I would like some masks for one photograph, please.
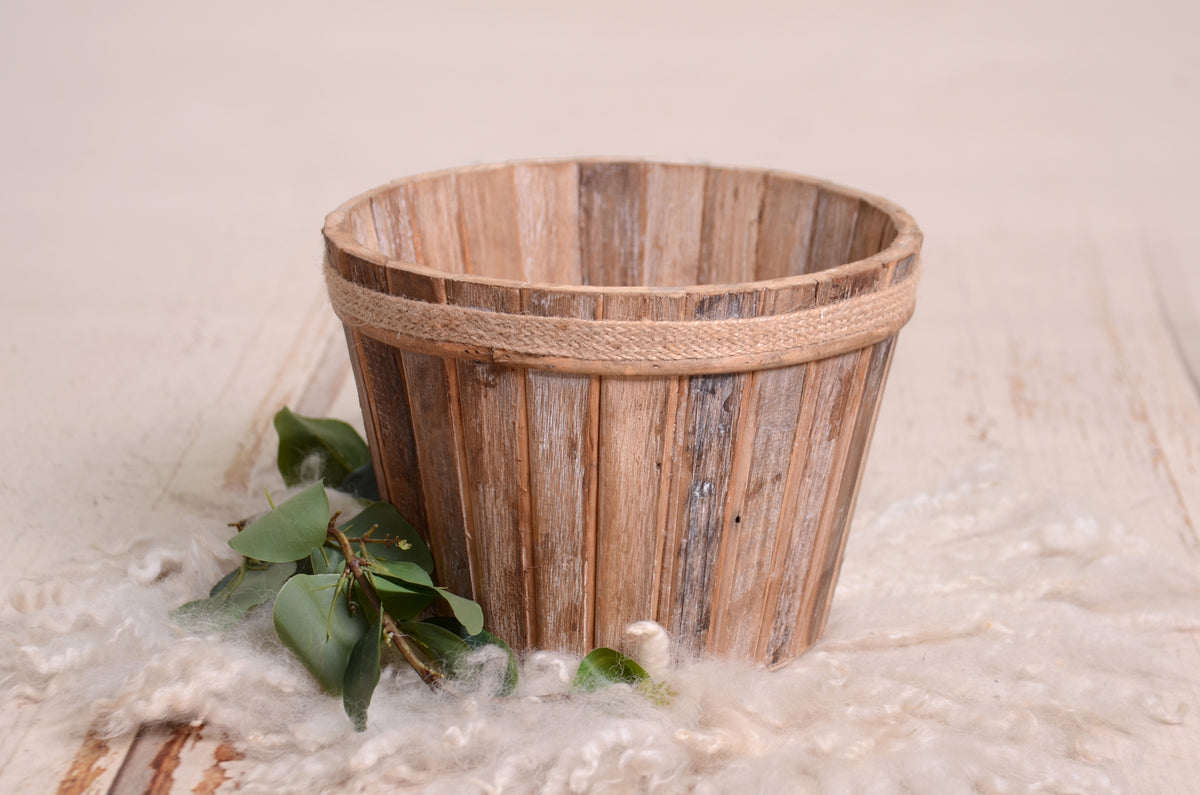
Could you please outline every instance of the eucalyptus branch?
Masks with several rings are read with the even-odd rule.
[[[382,646],[391,644],[431,690],[453,690],[456,678],[468,672],[470,650],[488,646],[503,650],[508,658],[499,695],[515,692],[519,675],[518,658],[504,641],[486,630],[481,605],[433,584],[434,560],[424,540],[393,506],[378,501],[378,495],[340,529],[338,512],[331,514],[326,486],[363,496],[345,485],[373,482],[368,445],[353,429],[341,421],[302,417],[283,408],[273,421],[279,434],[279,471],[288,487],[302,486],[314,459],[321,463],[320,481],[307,486],[277,505],[267,496],[271,511],[229,524],[236,532],[227,544],[243,557],[240,565],[217,582],[206,597],[180,606],[172,614],[178,621],[202,621],[204,626],[231,626],[252,610],[270,601],[275,632],[282,644],[295,653],[327,692],[340,695],[356,730],[365,730],[367,710],[380,679]],[[668,695],[637,663],[611,649],[600,648],[583,658],[571,686],[572,692],[591,690],[617,681],[636,686],[657,702]],[[439,599],[452,616],[419,619],[433,599]],[[326,552],[335,545],[345,559],[344,568]],[[379,623],[362,621],[376,615]]]
[[[326,534],[337,542],[346,560],[347,569],[352,575],[374,610],[380,615],[385,635],[420,677],[425,684],[435,691],[445,686],[445,676],[435,669],[420,650],[384,610],[378,595],[363,568],[363,560],[354,553],[349,539],[336,525],[337,514],[330,519]]]

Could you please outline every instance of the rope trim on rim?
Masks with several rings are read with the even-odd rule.
[[[448,304],[426,302],[378,292],[345,278],[326,261],[324,271],[331,303],[340,320],[367,336],[412,345],[416,350],[459,358],[492,359],[573,372],[659,373],[668,371],[715,372],[782,366],[847,352],[892,336],[912,317],[920,265],[917,261],[901,280],[883,288],[828,304],[772,315],[733,319],[665,321],[566,318],[504,313]]]

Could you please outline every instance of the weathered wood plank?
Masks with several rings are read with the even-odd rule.
[[[674,517],[677,545],[665,554],[674,556],[671,589],[671,619],[667,627],[683,648],[699,650],[707,646],[718,574],[718,561],[726,515],[735,448],[747,430],[739,427],[742,392],[749,377],[746,373],[692,376],[686,383],[687,415],[678,431],[684,440],[681,458],[676,460],[673,486],[678,513]],[[755,310],[753,293],[707,297],[696,302],[694,318],[720,318],[750,316]]]
[[[464,264],[467,273],[516,280],[524,279],[518,216],[517,190],[512,167],[467,169],[456,176],[460,231],[463,246]]]
[[[530,370],[526,372],[526,407],[529,432],[530,488],[533,542],[533,577],[539,608],[535,618],[537,643],[542,647],[583,654],[593,633],[594,620],[591,599],[594,592],[595,497],[594,460],[587,456],[596,448],[593,437],[599,398],[598,380],[590,376]],[[542,315],[594,317],[598,311],[596,296],[575,296],[572,300],[535,291],[525,292],[525,312]]]
[[[643,169],[639,163],[583,162],[580,168],[580,241],[584,283],[592,285],[635,285],[643,283],[642,232]]]
[[[399,356],[412,424],[415,461],[420,469],[405,476],[420,484],[423,513],[410,519],[430,544],[439,582],[456,593],[473,594],[472,564],[466,539],[467,527],[462,471],[463,466],[454,367],[443,359],[403,350]],[[373,198],[374,217],[382,251],[401,261],[425,264],[424,251],[436,249],[438,244],[423,241],[412,213],[412,185],[399,185]],[[390,267],[387,273],[387,290],[392,294],[437,303],[446,301],[443,279]],[[444,233],[432,229],[436,241]]]
[[[700,263],[696,280],[698,284],[730,284],[753,281],[755,277],[760,213],[762,208],[765,175],[759,172],[728,169],[709,169],[706,179]],[[714,306],[704,310],[720,312]]]
[[[859,205],[858,199],[823,188],[819,192],[810,248],[805,272],[816,272],[847,262]]]
[[[463,246],[459,232],[459,219],[458,196],[454,174],[414,181],[409,186],[410,221],[417,247],[416,254],[420,262],[426,266],[451,273],[462,273],[464,269]]]
[[[802,633],[807,620],[802,605],[806,582],[823,527],[823,518],[827,502],[826,483],[833,473],[839,473],[848,443],[842,436],[848,405],[855,402],[855,376],[863,356],[857,351],[811,364],[805,379],[800,425],[797,435],[797,457],[792,461],[780,533],[770,575],[770,594],[766,608],[767,622],[760,637],[760,655],[770,662],[783,659],[792,644],[793,634]]]
[[[580,654],[585,653],[593,632],[595,512],[595,429],[598,412],[598,378],[528,369],[526,376],[524,409],[528,426],[532,589],[538,609],[533,618],[532,645]],[[582,280],[579,247],[579,168],[573,163],[529,164],[514,169],[524,279],[553,284],[579,284]],[[599,311],[599,295],[565,295],[530,288],[522,291],[522,311],[536,316],[596,317]]]
[[[596,645],[618,645],[625,623],[654,617],[662,552],[661,515],[671,471],[670,450],[677,382],[672,379],[612,377],[600,382],[597,516],[595,638]],[[669,283],[675,269],[694,271],[699,249],[699,209],[674,192],[684,189],[691,174],[654,169],[644,184],[639,167],[584,164],[581,183],[581,253],[585,277],[603,283],[639,283],[640,278]],[[680,317],[667,300],[648,296],[608,295],[603,308],[603,316],[612,319],[667,319]],[[667,259],[665,245],[669,239],[683,244],[676,259]],[[652,237],[648,247],[641,236],[644,222]],[[664,211],[675,203],[684,204],[677,215]],[[651,195],[643,223],[644,189]],[[684,242],[693,229],[695,243]]]
[[[810,249],[814,235],[819,189],[816,185],[768,173],[765,181],[756,260],[755,279],[762,280],[787,277],[806,273]]]
[[[493,630],[517,649],[526,649],[536,637],[532,558],[528,472],[529,443],[526,414],[525,373],[520,369],[499,364],[459,360],[455,364],[462,436],[465,490],[468,496],[469,536],[476,589],[474,596],[490,618]],[[447,302],[510,313],[521,310],[519,290],[499,290],[462,282],[447,283]]]
[[[179,726],[159,725],[144,725],[137,733],[109,790],[109,795],[168,795],[185,791],[197,795],[213,795],[232,779],[224,765],[242,758],[242,753],[224,739],[210,736],[203,725],[184,724]]]
[[[731,483],[737,447],[746,446],[750,431],[739,423],[742,413],[743,393],[753,376],[745,373],[692,376],[687,382],[685,423],[678,429],[683,446],[676,462],[672,487],[677,512],[672,518],[676,546],[665,551],[672,561],[669,629],[683,648],[697,650],[708,647],[719,576],[723,534],[731,521]],[[763,175],[710,170],[707,176],[698,279],[704,283],[742,282],[753,278],[757,248],[758,221],[763,189]],[[757,292],[741,292],[697,297],[691,303],[691,318],[718,319],[754,316],[758,309]]]
[[[523,279],[532,282],[572,285],[584,284],[580,255],[579,165],[572,162],[561,163],[523,164],[514,168],[514,177],[518,215],[517,222]]]
[[[368,438],[381,495],[396,506],[398,510],[416,526],[425,527],[426,521],[417,458],[417,451],[402,355],[398,349],[357,332],[351,332],[350,351],[356,362],[355,376],[370,397],[371,419]],[[347,269],[359,283],[384,292],[389,290],[390,269],[380,268],[343,252],[342,259]]]
[[[642,265],[639,271],[642,286],[684,286],[696,284],[700,266],[702,231],[704,219],[705,171],[702,167],[658,164],[646,164],[643,203]]]
[[[781,516],[786,494],[787,478],[793,450],[804,443],[796,437],[801,419],[801,402],[808,365],[756,372],[750,395],[754,396],[745,409],[750,414],[742,420],[745,447],[744,464],[732,475],[737,491],[731,494],[730,523],[725,529],[721,579],[716,599],[719,608],[715,616],[711,646],[716,649],[754,649],[764,618],[768,585],[752,572],[769,572],[780,535],[791,533],[791,527],[781,527]],[[771,295],[763,309],[764,313],[779,311],[796,302],[793,293]]]

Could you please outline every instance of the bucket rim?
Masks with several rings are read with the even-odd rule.
[[[433,170],[399,178],[357,194],[327,214],[322,230],[324,239],[338,250],[379,267],[434,278],[489,287],[536,290],[551,293],[586,295],[700,296],[760,290],[779,290],[797,288],[834,279],[843,279],[918,255],[924,237],[914,218],[898,204],[882,197],[821,178],[784,170],[745,166],[727,166],[704,161],[669,160],[631,157],[569,157],[520,159]],[[372,198],[400,186],[439,177],[531,165],[561,165],[566,164],[590,164],[686,166],[754,174],[796,181],[867,203],[884,212],[896,227],[896,236],[887,247],[866,257],[813,272],[769,279],[689,285],[593,285],[521,280],[443,270],[385,255],[362,244],[350,229],[349,218],[351,211]]]

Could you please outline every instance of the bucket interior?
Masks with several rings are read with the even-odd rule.
[[[582,161],[515,163],[427,175],[380,188],[346,207],[347,229],[362,246],[387,258],[444,272],[533,283],[611,287],[679,287],[756,282],[822,271],[880,253],[898,236],[893,210],[854,192],[787,174],[696,165],[636,162]]]

